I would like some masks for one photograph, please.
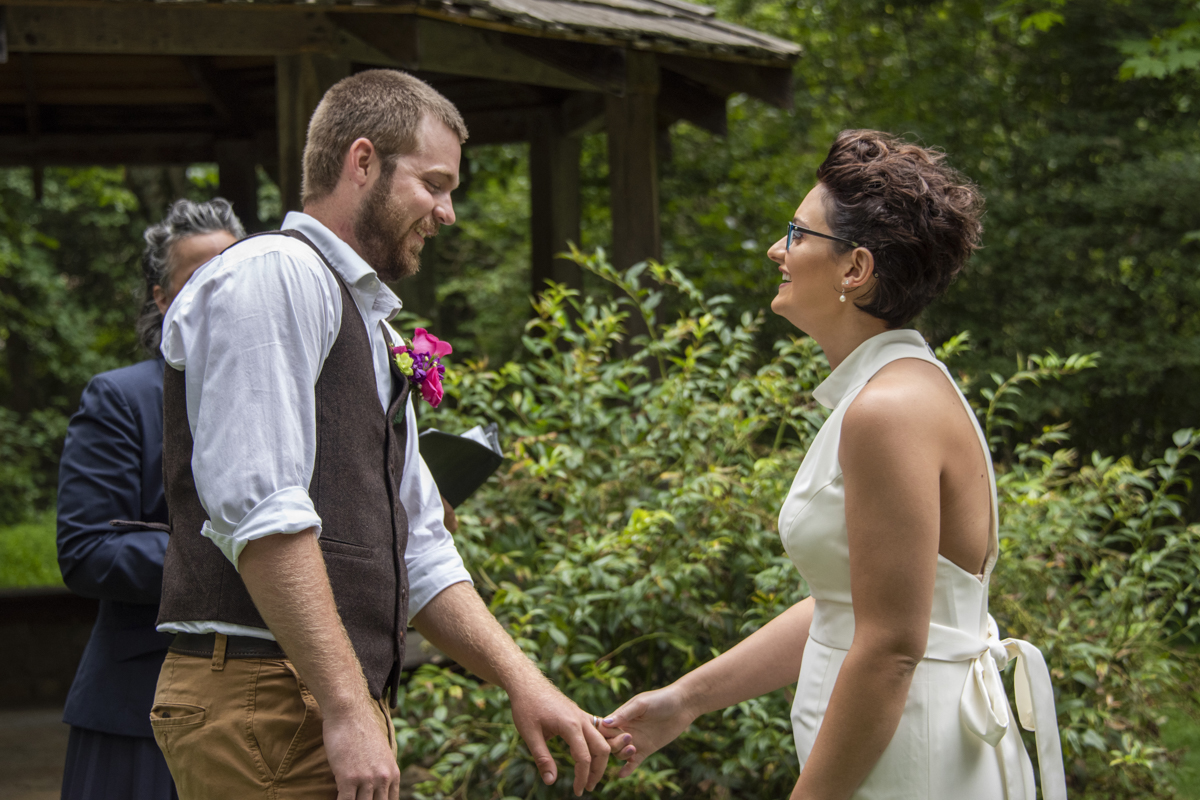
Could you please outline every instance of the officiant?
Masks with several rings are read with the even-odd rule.
[[[162,316],[195,270],[245,234],[228,201],[217,199],[207,203],[175,202],[161,222],[145,230],[146,247],[142,256],[145,296],[137,327],[140,343],[150,358],[135,365],[96,375],[84,390],[77,413],[71,418],[60,463],[57,524],[58,560],[65,583],[75,593],[100,600],[98,617],[69,693],[63,719],[71,726],[62,789],[63,800],[165,800],[176,796],[168,768],[154,741],[148,718],[156,680],[171,637],[155,632],[167,532],[146,527],[108,524],[115,519],[147,522],[165,527],[168,517],[162,482],[162,362],[159,351]]]

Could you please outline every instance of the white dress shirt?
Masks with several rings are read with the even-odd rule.
[[[194,442],[192,469],[199,500],[211,518],[200,531],[236,566],[246,542],[266,536],[321,529],[321,520],[308,493],[316,452],[315,385],[343,322],[342,295],[337,281],[310,247],[290,237],[267,236],[248,240],[203,266],[188,281],[165,314],[161,351],[169,366],[186,372],[187,415]],[[404,409],[407,429],[404,471],[398,495],[410,527],[405,557],[410,583],[410,619],[445,587],[471,580],[444,524],[444,510],[435,482],[420,455],[412,394]],[[289,212],[282,227],[302,232],[323,252],[348,288],[369,334],[380,406],[386,411],[393,390],[389,354],[380,327],[402,307],[398,298],[354,250],[313,217]],[[159,631],[200,633],[215,632],[274,639],[268,630],[214,621],[163,623]]]

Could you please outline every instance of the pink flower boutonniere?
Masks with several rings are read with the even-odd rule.
[[[408,378],[413,387],[419,389],[423,397],[432,407],[438,407],[443,397],[442,378],[445,373],[445,368],[441,363],[441,357],[453,353],[452,346],[432,335],[422,328],[417,328],[410,343],[403,340],[401,344],[390,348],[397,369]]]

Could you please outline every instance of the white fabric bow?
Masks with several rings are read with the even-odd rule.
[[[1022,756],[1023,746],[1017,731],[1009,731],[1011,714],[1000,673],[1011,662],[1016,662],[1015,689],[1018,716],[1022,727],[1036,734],[1037,752],[1043,800],[1068,800],[1050,676],[1041,652],[1027,641],[1011,639],[1000,640],[997,626],[993,618],[988,615],[986,647],[972,662],[970,672],[964,686],[960,704],[960,716],[966,728],[993,747],[1000,747],[1004,767],[1007,797],[1025,797],[1031,800],[1037,796],[1032,773]],[[1023,792],[1016,791],[1018,786],[1023,786]]]

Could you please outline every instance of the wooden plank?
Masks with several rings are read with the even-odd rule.
[[[277,112],[279,187],[285,212],[301,209],[301,172],[302,158],[309,120],[326,90],[339,80],[350,74],[350,62],[346,59],[314,54],[278,56],[276,62],[277,84]]]
[[[551,280],[582,291],[583,277],[580,268],[575,263],[556,257],[568,249],[568,242],[580,245],[580,165],[581,143],[579,138],[563,135],[558,125],[558,115],[544,114],[534,122],[529,153],[531,190],[531,291],[535,295],[543,291]]]
[[[8,10],[6,6],[0,6],[0,64],[4,64],[8,62],[8,57],[9,50],[8,43]]]
[[[15,104],[23,102],[26,108],[27,128],[29,133],[34,136],[41,134],[39,100],[35,67],[29,54],[21,54],[19,58],[19,66],[21,85],[19,92],[14,92],[15,98],[9,101]]]
[[[273,56],[306,53],[336,54],[361,63],[388,64],[392,61],[329,21],[321,10],[280,12],[269,6],[247,4],[113,3],[95,7],[8,6],[9,42],[14,52],[140,54],[214,56]]]
[[[605,115],[605,99],[603,95],[587,92],[579,92],[573,94],[563,102],[559,114],[560,118],[559,127],[565,136],[580,137],[593,133],[598,133],[604,129]]]
[[[792,71],[790,67],[765,67],[674,55],[662,55],[658,57],[662,68],[709,87],[717,93],[726,95],[739,92],[743,92],[782,108],[790,109],[793,105]]]
[[[467,146],[476,146],[527,141],[531,134],[532,118],[539,113],[548,112],[550,109],[532,108],[533,109],[497,110],[487,110],[463,113],[463,117],[470,133]]]
[[[219,194],[232,203],[234,213],[241,219],[247,232],[261,229],[258,218],[257,183],[254,143],[249,139],[223,139],[216,142],[214,146],[214,155],[218,166],[219,182]]]
[[[660,221],[657,143],[657,66],[654,54],[630,52],[627,57],[630,90],[625,97],[606,96],[606,113],[610,182],[610,202],[612,214],[612,265],[619,270],[624,270],[645,259],[660,259],[662,252]],[[630,332],[635,335],[648,332],[637,314],[630,318]]]
[[[37,75],[39,102],[45,105],[136,105],[159,104],[203,104],[207,102],[206,96],[177,57],[40,54],[22,52],[12,65],[0,66],[0,103],[18,103],[24,90],[21,64],[28,63],[28,69]]]
[[[682,119],[720,136],[726,135],[727,131],[726,102],[725,97],[712,91],[708,87],[669,71],[663,70],[661,78],[662,83],[659,98],[659,110],[673,120]]]
[[[22,135],[0,136],[0,166],[10,167],[40,164],[55,166],[76,166],[134,164],[189,164],[197,162],[210,162],[214,160],[214,138],[211,134],[197,133],[180,134],[57,135],[45,135],[34,137]]]
[[[502,37],[503,43],[508,47],[575,77],[597,90],[615,94],[623,94],[625,90],[625,63],[624,50],[620,48],[554,40],[509,34]]]
[[[211,58],[196,56],[184,56],[180,59],[226,128],[240,132],[248,131],[249,126],[244,124],[240,110],[243,106],[231,76],[221,74],[214,65]]]
[[[502,34],[427,18],[408,15],[369,15],[360,13],[332,12],[327,15],[332,22],[406,69],[571,89],[595,89],[593,85],[562,69],[512,48]]]
[[[106,88],[98,89],[46,88],[39,91],[39,102],[43,105],[60,105],[89,106],[93,105],[114,106],[203,105],[209,105],[208,95],[199,87],[162,89],[144,88]],[[22,95],[10,89],[0,89],[0,104],[23,103]]]

